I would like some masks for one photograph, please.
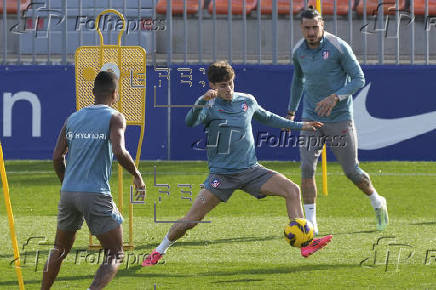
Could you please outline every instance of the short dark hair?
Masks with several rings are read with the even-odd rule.
[[[115,91],[117,87],[118,77],[113,72],[105,71],[100,71],[95,78],[93,91],[95,95],[106,96],[110,95]]]
[[[309,19],[313,19],[317,17],[319,17],[322,21],[322,17],[320,13],[311,5],[306,9],[302,11],[304,12],[301,13],[301,22],[302,22],[304,18]]]
[[[224,82],[230,81],[234,76],[235,74],[233,69],[231,65],[226,61],[218,61],[213,63],[209,66],[207,71],[208,79],[211,83]]]

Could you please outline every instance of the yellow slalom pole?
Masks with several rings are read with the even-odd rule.
[[[1,177],[3,188],[6,209],[7,211],[10,230],[11,241],[12,243],[14,254],[15,268],[18,280],[19,286],[20,290],[26,289],[24,287],[24,283],[21,270],[18,244],[15,229],[14,220],[11,203],[10,201],[9,188],[6,173],[3,156],[3,152],[2,147],[0,142],[0,169]]]
[[[327,196],[328,194],[327,174],[327,164],[326,149],[326,145],[324,144],[322,151],[322,185],[323,189],[322,191],[323,195]],[[322,13],[321,8],[321,0],[316,0],[316,9],[320,14]]]
[[[322,152],[322,180],[323,192],[322,190],[323,195],[327,196],[328,195],[328,191],[327,174],[327,162],[326,145],[324,144]]]

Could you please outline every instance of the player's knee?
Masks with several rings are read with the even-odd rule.
[[[69,252],[70,252],[71,248],[72,247],[65,247],[58,245],[55,244],[53,248],[50,251],[50,256],[53,257],[54,255],[55,259],[64,260]]]
[[[123,262],[124,258],[124,253],[122,249],[118,249],[114,248],[112,249],[105,249],[105,256],[104,263],[113,265],[118,266]]]
[[[293,199],[299,199],[300,197],[300,187],[289,179],[286,179],[284,182],[286,190],[285,189],[286,195],[286,197]]]
[[[358,185],[365,184],[369,185],[371,181],[370,180],[370,176],[364,171],[358,167],[356,167],[353,171],[347,172],[346,173],[347,178],[349,178],[354,184]]]

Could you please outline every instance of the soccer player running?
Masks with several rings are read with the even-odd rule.
[[[287,128],[314,131],[323,125],[319,122],[293,122],[265,110],[260,106],[252,95],[234,92],[234,72],[231,66],[225,61],[219,61],[210,65],[207,72],[210,89],[195,102],[195,106],[188,112],[185,121],[188,126],[192,127],[203,124],[207,130],[207,151],[209,171],[209,176],[204,182],[204,188],[200,191],[188,213],[170,228],[160,245],[143,261],[142,266],[151,266],[156,264],[166,252],[170,245],[180,238],[185,235],[186,231],[194,227],[214,208],[221,202],[226,202],[231,196],[234,190],[240,189],[259,199],[268,196],[280,196],[285,198],[286,206],[289,219],[304,218],[301,204],[299,187],[283,175],[264,167],[257,162],[251,124],[252,118],[268,126],[278,128]],[[326,245],[330,241],[331,235],[314,241],[308,246],[301,249],[302,255],[306,257]]]
[[[145,185],[140,173],[136,167],[132,158],[125,148],[124,134],[126,127],[125,117],[119,112],[109,107],[118,101],[118,78],[114,73],[102,71],[95,78],[94,86],[95,104],[84,108],[68,117],[58,137],[53,156],[53,162],[55,171],[62,184],[58,209],[57,228],[54,246],[50,253],[44,268],[41,289],[50,289],[60,269],[61,264],[71,249],[75,239],[76,231],[82,227],[84,217],[92,234],[96,236],[104,249],[104,258],[89,289],[102,289],[113,279],[123,259],[123,250],[122,227],[123,218],[112,199],[109,182],[111,174],[113,154],[124,168],[134,176],[134,184],[137,189],[145,190]]]
[[[318,234],[318,229],[316,217],[316,204],[317,190],[314,176],[318,159],[324,143],[331,148],[347,177],[362,191],[368,196],[376,214],[376,230],[384,230],[388,223],[387,204],[385,198],[379,195],[371,182],[369,175],[360,168],[357,155],[357,139],[356,130],[353,123],[352,104],[352,94],[364,86],[365,82],[363,72],[351,48],[346,42],[324,30],[324,23],[322,18],[316,10],[310,8],[302,12],[301,27],[304,38],[297,43],[293,51],[294,72],[292,81],[290,99],[287,118],[293,120],[304,91],[302,121],[316,121],[323,122],[324,126],[316,131],[305,131],[300,134],[307,139],[309,146],[300,146],[301,171],[302,179],[301,187],[306,217],[314,226],[314,233]]]

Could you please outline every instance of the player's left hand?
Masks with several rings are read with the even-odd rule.
[[[330,95],[319,102],[318,102],[316,107],[315,110],[320,117],[326,117],[330,116],[332,110],[337,103],[338,102],[338,98],[336,94],[332,94]]]

